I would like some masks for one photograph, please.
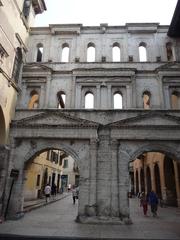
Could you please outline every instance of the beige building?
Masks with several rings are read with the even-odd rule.
[[[28,52],[27,43],[27,38],[28,40],[30,26],[32,26],[34,21],[35,15],[43,12],[46,8],[44,0],[21,0],[17,1],[15,0],[9,1],[1,0],[0,3],[0,126],[1,124],[0,133],[0,144],[8,143],[9,124],[14,114],[17,96],[21,91],[20,74],[21,76],[22,65],[25,60],[26,53]]]
[[[30,26],[32,26],[34,21],[35,15],[41,13],[46,10],[46,6],[44,0],[13,0],[9,1],[5,0],[0,0],[0,160],[0,199],[2,199],[3,192],[5,183],[5,179],[7,168],[6,163],[7,165],[8,149],[5,145],[9,143],[9,126],[12,119],[14,115],[17,97],[21,92],[21,76],[22,66],[26,61],[26,53],[28,52],[27,41],[29,34]]]

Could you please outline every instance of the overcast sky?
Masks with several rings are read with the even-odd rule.
[[[35,26],[46,26],[49,24],[77,23],[81,23],[85,26],[97,25],[97,26],[101,23],[107,23],[110,25],[123,25],[128,22],[157,22],[163,25],[169,25],[171,21],[177,2],[177,0],[45,0],[47,8],[47,11],[41,15],[37,15],[36,19]]]

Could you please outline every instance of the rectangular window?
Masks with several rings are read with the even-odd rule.
[[[68,160],[66,159],[64,159],[64,163],[63,168],[68,168]]]
[[[40,186],[40,175],[38,173],[37,178],[36,186],[38,186],[36,187]]]

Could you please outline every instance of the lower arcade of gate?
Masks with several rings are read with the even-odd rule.
[[[19,174],[14,183],[8,208],[8,218],[17,218],[23,214],[23,209],[27,171],[27,165],[32,163],[34,158],[46,151],[59,149],[74,159],[78,167],[79,181],[79,199],[77,221],[83,223],[104,223],[127,224],[131,223],[129,204],[129,196],[144,190],[147,194],[150,189],[155,190],[162,201],[168,205],[180,207],[180,161],[180,147],[179,142],[180,136],[176,119],[172,115],[168,120],[171,124],[169,128],[167,126],[167,120],[160,114],[148,115],[148,118],[144,117],[143,122],[141,116],[130,118],[129,123],[122,120],[107,124],[101,124],[97,122],[87,120],[89,116],[84,115],[82,119],[77,117],[77,113],[52,113],[50,116],[49,112],[23,118],[23,120],[17,120],[12,123],[11,134],[11,149],[8,160],[8,170],[6,176],[1,176],[5,178],[5,190],[4,201],[2,205],[2,214],[4,213],[12,181],[10,174],[12,169],[17,169]],[[159,124],[153,126],[154,122]],[[161,130],[159,125],[161,122]],[[139,120],[139,127],[137,123]]]

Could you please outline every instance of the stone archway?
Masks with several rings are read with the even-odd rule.
[[[169,156],[179,162],[180,158],[180,149],[178,143],[179,142],[157,141],[142,141],[138,140],[136,141],[121,141],[120,144],[118,157],[119,155],[119,167],[120,169],[119,174],[119,178],[121,182],[121,188],[119,188],[119,193],[121,201],[119,203],[120,208],[120,212],[124,214],[125,216],[129,216],[129,204],[127,200],[126,198],[125,200],[125,194],[124,192],[128,191],[129,187],[126,186],[129,184],[128,173],[128,166],[130,162],[131,162],[140,156],[144,153],[151,152],[158,152],[163,153],[168,156]],[[153,174],[152,173],[149,168],[149,175]],[[147,184],[147,179],[145,182],[146,186]],[[151,181],[149,181],[149,184],[151,184]],[[147,169],[146,171],[145,170],[147,176]],[[120,166],[121,163],[121,168]]]
[[[24,201],[23,199],[24,177],[24,166],[27,162],[32,160],[35,156],[47,149],[60,149],[67,153],[74,158],[74,160],[78,163],[80,175],[80,191],[78,211],[78,215],[84,214],[85,205],[88,205],[89,198],[89,194],[85,194],[89,191],[90,186],[89,171],[90,173],[89,164],[89,148],[88,141],[77,141],[79,140],[73,142],[69,140],[55,139],[57,140],[38,139],[38,142],[34,139],[25,139],[21,142],[19,142],[14,153],[12,150],[11,154],[10,159],[14,159],[14,168],[19,169],[19,177],[15,184],[12,196],[13,201],[10,202],[8,214],[12,216],[16,216],[23,212],[23,205]]]

